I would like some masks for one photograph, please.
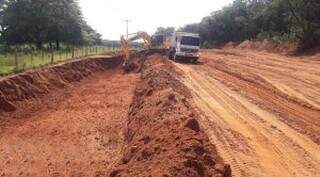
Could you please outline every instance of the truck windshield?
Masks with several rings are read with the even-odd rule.
[[[181,42],[182,45],[199,46],[200,46],[200,39],[195,37],[182,37]]]

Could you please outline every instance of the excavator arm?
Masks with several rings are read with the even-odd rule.
[[[124,65],[124,69],[127,70],[130,66],[132,63],[131,59],[130,58],[130,43],[134,41],[142,39],[143,41],[143,47],[145,50],[149,50],[151,46],[151,38],[149,34],[145,32],[139,31],[141,32],[134,33],[127,36],[121,36],[121,44],[122,50],[124,54],[125,58]]]

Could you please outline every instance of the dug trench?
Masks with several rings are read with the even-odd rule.
[[[141,73],[135,73],[123,74],[121,69],[122,57],[113,57],[81,60],[52,67],[28,72],[7,78],[0,81],[1,104],[0,119],[0,176],[231,176],[230,166],[225,164],[217,153],[215,146],[211,144],[199,121],[198,116],[189,102],[191,95],[189,91],[177,78],[179,74],[163,55],[157,54],[151,54],[147,59]]]

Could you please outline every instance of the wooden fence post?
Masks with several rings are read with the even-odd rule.
[[[42,60],[42,64],[44,64],[44,50],[43,52],[44,49],[41,50]]]
[[[74,59],[75,55],[74,46],[72,46],[72,59]]]
[[[19,67],[18,64],[18,50],[16,46],[15,51],[14,57],[15,61],[15,69],[17,72],[19,68],[17,67]]]
[[[51,49],[51,64],[55,63],[54,62],[54,52],[52,48]]]
[[[84,54],[85,50],[84,52],[84,47],[82,47],[82,53],[81,57],[83,57],[85,53]]]
[[[33,50],[31,50],[31,66],[33,67],[34,66],[33,63],[34,56],[33,55]]]

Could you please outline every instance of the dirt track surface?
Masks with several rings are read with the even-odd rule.
[[[177,79],[178,75],[174,66],[162,55],[157,54],[149,56],[141,75],[141,80],[137,85],[134,98],[128,116],[125,134],[125,144],[122,159],[116,167],[111,173],[110,177],[144,177],[148,176],[161,177],[231,177],[231,173],[230,166],[225,164],[216,151],[214,144],[210,143],[208,136],[199,124],[200,117],[190,105],[191,97],[190,91]]]
[[[150,56],[141,74],[131,74],[123,75],[118,67],[122,60],[85,60],[33,73],[26,73],[0,83],[0,104],[6,103],[6,107],[0,114],[0,176],[147,176],[151,174],[155,176],[230,176],[230,167],[223,162],[230,164],[233,176],[254,177],[279,177],[318,177],[320,169],[320,72],[319,59],[314,57],[295,58],[254,51],[230,49],[231,50],[203,50],[200,64],[194,65],[167,62],[165,57],[158,54]]]
[[[175,64],[184,75],[181,79],[192,92],[194,102],[202,116],[202,123],[209,134],[211,140],[216,144],[219,154],[230,164],[233,171],[233,176],[275,176],[290,177],[294,176],[309,177],[319,176],[320,166],[320,110],[320,62],[314,59],[286,57],[274,54],[242,50],[203,50],[201,62],[197,65]]]
[[[0,127],[0,176],[96,176],[103,175],[106,170],[121,157],[120,152],[123,142],[122,130],[133,95],[136,83],[139,79],[139,75],[135,74],[123,75],[119,68],[106,71],[99,72],[77,84],[58,92],[47,95],[45,100],[42,105],[35,103],[39,109],[34,113],[28,113],[26,117],[23,112],[18,116],[19,112],[14,115],[17,120],[11,121]]]

